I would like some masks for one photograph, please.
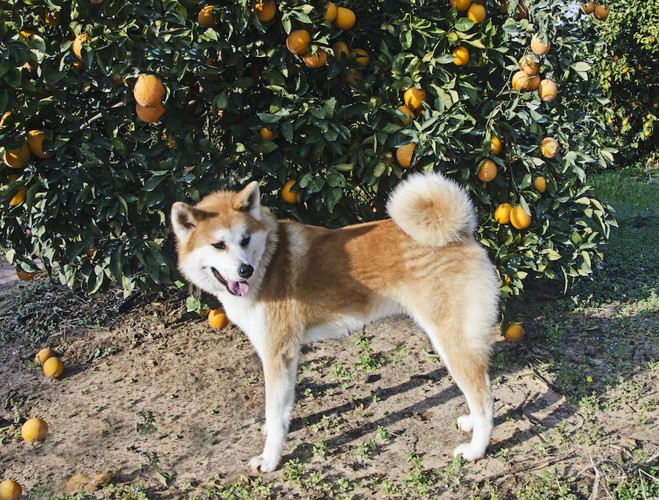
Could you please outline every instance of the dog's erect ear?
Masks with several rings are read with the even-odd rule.
[[[233,195],[232,200],[232,208],[249,214],[256,219],[261,219],[261,210],[259,186],[257,181],[252,181],[241,191]]]
[[[177,238],[182,242],[186,241],[194,230],[202,216],[202,212],[189,205],[182,202],[177,202],[173,204],[171,211],[171,219],[172,227]]]

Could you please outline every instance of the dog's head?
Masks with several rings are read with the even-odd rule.
[[[228,293],[235,296],[244,296],[248,294],[251,282],[265,251],[268,233],[271,229],[270,216],[264,213],[261,207],[258,183],[253,181],[240,192],[221,191],[207,196],[194,207],[178,201],[174,204],[171,211],[171,222],[176,239],[180,270],[193,284],[212,294],[217,295]]]

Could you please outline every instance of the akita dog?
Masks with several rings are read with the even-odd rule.
[[[460,429],[473,434],[470,442],[459,445],[453,452],[470,461],[484,456],[493,428],[493,401],[487,369],[498,316],[498,281],[491,261],[473,236],[477,214],[465,190],[439,174],[414,174],[395,188],[386,206],[391,219],[331,229],[278,220],[261,208],[258,182],[252,182],[239,192],[222,191],[211,194],[194,206],[179,202],[172,206],[171,219],[176,238],[180,272],[195,285],[219,298],[230,320],[244,331],[262,361],[265,381],[265,444],[262,454],[251,459],[251,467],[266,472],[275,470],[280,461],[292,414],[300,345],[308,342],[340,338],[370,322],[392,315],[406,314],[412,317],[427,335],[466,399],[470,414],[457,418]]]

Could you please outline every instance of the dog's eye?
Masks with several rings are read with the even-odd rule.
[[[226,244],[222,241],[221,241],[211,245],[215,248],[219,250],[223,250],[226,249]]]
[[[241,240],[240,244],[242,247],[246,247],[248,246],[250,242],[251,236],[246,236]]]

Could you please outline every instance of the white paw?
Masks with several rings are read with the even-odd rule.
[[[457,418],[457,424],[459,428],[460,429],[465,432],[470,432],[473,430],[474,424],[473,420],[471,416],[472,415],[463,415],[463,416]]]
[[[453,452],[453,456],[456,457],[461,454],[465,461],[474,461],[484,456],[484,450],[480,449],[476,449],[469,443],[465,443],[456,447]]]
[[[274,471],[277,467],[279,460],[271,460],[266,459],[262,454],[258,456],[254,457],[249,461],[249,465],[255,472],[259,471],[265,473]]]

